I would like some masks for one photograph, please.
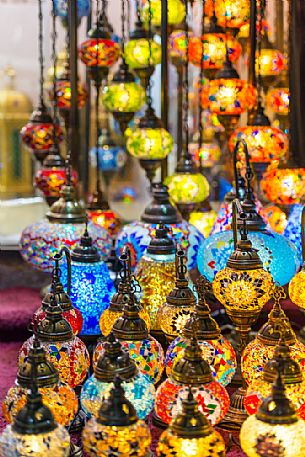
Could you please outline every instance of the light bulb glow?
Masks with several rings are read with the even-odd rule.
[[[140,110],[143,105],[145,101],[145,92],[142,86],[137,83],[133,82],[128,82],[120,83],[113,82],[103,87],[102,98],[103,103],[108,110],[112,112],[136,112]]]
[[[267,76],[277,76],[285,69],[287,65],[285,61],[285,57],[279,50],[273,49],[267,49],[262,48],[261,51],[260,56],[257,55],[255,64],[256,72],[259,73],[262,77]]]
[[[154,66],[161,63],[161,45],[155,41],[151,39],[142,38],[131,40],[126,43],[124,51],[124,57],[127,64],[131,69],[145,68],[152,65]]]
[[[165,181],[165,183],[168,187],[168,191],[172,200],[176,203],[186,204],[203,202],[207,198],[209,194],[209,184],[206,178],[200,173],[178,173],[178,172],[170,176],[168,176]]]
[[[218,20],[218,24],[222,27],[239,28],[244,25],[248,23],[250,18],[250,0],[215,0],[215,13]]]
[[[142,20],[147,26],[150,18],[151,18],[151,24],[154,26],[160,26],[161,24],[162,8],[161,4],[163,0],[150,0],[150,3],[146,0],[142,0],[141,17]],[[171,25],[179,24],[183,22],[186,12],[184,3],[180,0],[168,0],[168,24]]]
[[[127,132],[126,137],[127,138],[126,147],[129,153],[136,158],[146,160],[163,160],[172,151],[174,143],[171,135],[165,128],[135,128],[133,131]]]
[[[270,164],[261,181],[261,188],[268,200],[276,204],[289,205],[302,203],[305,199],[305,168],[279,168],[274,164]]]

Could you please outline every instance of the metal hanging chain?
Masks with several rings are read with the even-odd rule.
[[[198,112],[199,118],[199,148],[200,168],[202,165],[200,155],[201,147],[202,149],[203,139],[204,128],[203,123],[203,108],[201,102],[201,97],[203,89],[204,69],[204,46],[205,16],[205,0],[202,0],[202,7],[201,30],[201,44],[202,48],[201,52],[201,56],[199,80],[199,95],[198,99],[199,107],[199,114]]]
[[[56,132],[56,126],[59,124],[58,119],[57,92],[56,84],[57,72],[57,63],[56,44],[57,36],[56,23],[55,4],[55,0],[52,0],[52,32],[51,36],[52,44],[52,51],[53,73],[53,141],[55,146],[58,146],[58,138]]]
[[[121,0],[121,29],[122,39],[121,46],[122,58],[124,61],[124,55],[125,37],[125,17],[126,19],[125,12],[125,0]]]
[[[140,22],[141,22],[140,7],[139,0],[136,0],[136,9],[137,21]]]
[[[185,0],[185,6],[186,12],[184,20],[184,23],[186,51],[184,67],[184,80],[182,85],[183,89],[183,98],[184,98],[182,111],[183,119],[182,124],[183,122],[183,128],[185,141],[182,153],[182,156],[184,159],[188,157],[189,135],[188,125],[189,105],[188,97],[189,93],[189,79],[188,74],[189,66],[188,62],[189,56],[189,37],[188,14],[188,0]]]
[[[263,25],[264,13],[265,15],[266,0],[259,0],[259,17],[258,30],[256,31],[257,35],[257,59],[258,64],[257,73],[257,102],[259,106],[261,105],[263,100],[262,93],[262,87],[261,64],[261,57],[262,41]]]
[[[96,127],[96,147],[95,151],[96,159],[96,190],[98,193],[101,184],[99,170],[99,138],[100,130],[99,107],[99,102],[101,82],[99,74],[98,58],[99,56],[99,37],[98,39],[100,24],[99,18],[100,12],[100,1],[96,0],[96,26],[97,30],[96,47],[96,65],[95,69],[96,73],[96,94],[95,105]],[[105,14],[106,2],[105,0],[102,0],[102,16]]]
[[[151,64],[152,50],[152,36],[151,38],[152,33],[152,29],[151,25],[152,19],[151,4],[151,0],[148,0],[148,9],[149,13],[148,18],[148,37],[149,51],[148,68]],[[152,95],[151,97],[152,88],[151,75],[148,79],[147,90],[147,105],[149,109],[152,107]]]
[[[44,99],[43,95],[44,85],[44,67],[43,46],[43,21],[42,4],[42,0],[38,0],[38,10],[39,32],[38,38],[39,50],[39,55],[40,77],[40,95],[39,93],[40,105],[42,107],[44,107]]]

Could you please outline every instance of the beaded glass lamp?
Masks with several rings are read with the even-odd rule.
[[[177,337],[170,345],[166,352],[165,365],[167,374],[169,377],[174,362],[183,356],[183,351],[189,343],[195,328],[198,344],[202,352],[204,358],[209,364],[213,375],[216,380],[224,386],[228,385],[231,381],[235,373],[237,364],[235,352],[229,341],[223,336],[217,323],[210,315],[210,309],[205,298],[205,294],[211,290],[211,286],[204,277],[200,277],[196,283],[196,287],[199,298],[198,302],[195,307],[195,311],[186,323],[182,331],[182,335]]]
[[[150,317],[151,325],[151,329],[160,331],[160,323],[157,316],[158,311],[165,301],[167,296],[171,291],[175,284],[175,244],[173,239],[171,238],[163,224],[160,224],[156,230],[155,236],[152,237],[148,246],[146,252],[139,262],[135,269],[135,276],[141,286],[142,292],[142,297],[141,301],[144,307],[147,311]]]
[[[27,393],[34,380],[42,397],[42,401],[52,412],[56,421],[60,424],[67,426],[72,422],[78,410],[78,401],[74,390],[67,384],[62,384],[59,380],[59,376],[53,364],[47,360],[46,354],[38,340],[34,338],[33,343],[29,350],[28,356],[19,368],[14,386],[9,389],[3,401],[2,408],[5,420],[9,423],[12,422],[20,410],[26,404]]]
[[[70,454],[70,439],[69,434],[63,425],[58,425],[55,421],[50,409],[43,404],[41,394],[38,393],[37,386],[34,384],[27,396],[26,404],[21,409],[14,420],[13,424],[6,427],[0,438],[0,451],[2,457],[17,457],[21,456],[28,457],[34,456],[43,457],[47,455],[51,455],[55,457],[68,457]]]
[[[248,414],[251,415],[256,413],[264,398],[271,394],[272,385],[276,378],[278,372],[280,372],[286,391],[287,396],[296,409],[297,415],[304,420],[305,416],[305,380],[300,366],[296,361],[291,358],[289,346],[281,340],[275,349],[273,357],[266,363],[260,375],[254,379],[248,386],[244,400],[244,405]]]
[[[83,325],[80,334],[84,336],[92,336],[100,334],[99,322],[100,316],[104,310],[108,307],[111,297],[115,291],[113,282],[110,276],[108,268],[106,264],[102,259],[99,250],[94,245],[87,229],[86,228],[79,244],[74,247],[71,253],[71,299],[74,306],[81,311],[83,318]],[[63,265],[62,272],[62,281],[65,289],[68,284],[68,276],[67,265]]]
[[[189,286],[189,283],[186,275],[187,273],[187,268],[185,265],[185,253],[181,247],[178,247],[176,253],[176,279],[174,287],[167,296],[165,302],[160,307],[157,313],[157,328],[160,328],[165,335],[167,340],[170,342],[178,336],[189,318],[194,311],[196,300],[195,296]]]
[[[95,353],[94,358],[97,359],[94,368],[94,373],[91,377],[87,379],[83,386],[80,399],[83,410],[89,415],[97,416],[102,402],[104,398],[108,397],[116,376],[119,375],[123,382],[126,397],[132,402],[140,419],[145,419],[153,409],[155,393],[154,385],[149,380],[146,375],[139,371],[134,361],[129,353],[124,348],[120,342],[114,336],[111,332],[107,339],[103,344],[103,351]]]
[[[244,350],[241,359],[241,368],[243,377],[248,384],[252,382],[257,376],[260,376],[266,363],[273,357],[275,348],[281,339],[289,346],[291,358],[300,364],[301,368],[305,366],[305,347],[303,343],[297,339],[295,334],[291,327],[289,321],[280,305],[280,300],[286,297],[283,288],[275,288],[273,295],[275,302],[269,315],[267,323],[262,326],[254,340],[249,343]]]
[[[157,457],[169,457],[175,455],[182,457],[192,456],[193,457],[201,457],[204,455],[216,457],[225,457],[226,450],[225,443],[220,433],[214,430],[205,416],[198,410],[198,403],[195,399],[190,388],[187,398],[182,403],[182,410],[173,420],[166,431],[164,431],[160,437],[156,451]]]
[[[46,311],[46,317],[40,323],[37,328],[36,335],[42,347],[45,351],[48,359],[54,365],[58,372],[61,381],[73,387],[75,387],[82,383],[86,377],[90,364],[89,354],[84,343],[78,337],[73,335],[72,329],[69,323],[62,316],[62,310],[56,302],[53,296],[50,305]],[[33,336],[22,345],[19,355],[19,366],[23,365],[28,357],[30,349],[33,343]]]
[[[182,406],[182,401],[187,398],[190,385],[193,391],[194,396],[198,402],[199,410],[208,418],[212,425],[214,425],[221,421],[227,413],[229,405],[229,397],[225,388],[214,379],[208,363],[203,357],[202,352],[195,338],[193,336],[183,352],[182,356],[174,362],[169,378],[164,381],[157,389],[155,405],[155,412],[160,420],[168,424],[181,412]]]
[[[129,246],[132,257],[132,270],[136,266],[145,252],[149,244],[151,239],[155,234],[156,228],[158,224],[163,223],[167,229],[170,236],[187,251],[188,257],[188,269],[191,270],[197,266],[197,258],[198,248],[204,239],[203,236],[194,226],[183,220],[175,206],[170,202],[167,187],[161,184],[153,184],[152,188],[153,200],[145,209],[140,221],[131,223],[124,226],[118,235],[117,240],[117,252],[120,252],[125,244]]]
[[[274,455],[284,457],[300,457],[304,455],[305,451],[305,428],[304,421],[298,418],[292,403],[287,397],[287,392],[283,383],[280,373],[272,387],[270,395],[264,399],[256,414],[249,417],[242,426],[240,436],[241,447],[248,457],[261,457],[267,450],[267,455]]]
[[[115,449],[115,453],[117,457],[123,457],[127,455],[132,455],[135,457],[143,457],[147,455],[151,441],[149,429],[143,420],[138,419],[135,408],[130,401],[126,398],[122,382],[118,376],[107,400],[104,400],[99,411],[97,418],[91,418],[87,423],[82,434],[84,450],[91,457],[106,457],[113,452],[112,449]]]

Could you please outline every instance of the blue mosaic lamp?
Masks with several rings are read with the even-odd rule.
[[[140,419],[145,419],[154,407],[155,388],[146,375],[139,371],[135,363],[128,352],[124,350],[120,342],[114,337],[113,333],[110,333],[106,342],[103,343],[103,349],[94,368],[94,373],[85,383],[82,389],[80,399],[82,408],[88,416],[97,416],[99,410],[104,397],[108,397],[116,376],[120,376],[122,380],[126,396],[133,404]]]
[[[297,250],[293,244],[282,235],[269,230],[262,218],[258,213],[256,207],[251,184],[253,177],[253,173],[250,164],[246,142],[242,141],[247,159],[247,170],[246,174],[247,188],[245,197],[241,205],[243,211],[247,216],[248,226],[248,236],[254,248],[258,250],[258,254],[263,264],[264,269],[270,272],[275,282],[284,285],[288,283],[300,267],[300,260]],[[209,237],[204,241],[199,249],[198,258],[198,268],[201,274],[205,275],[211,282],[217,273],[224,268],[229,257],[234,250],[234,242],[233,233],[230,229],[223,232],[217,233]],[[242,221],[238,218],[238,228],[242,227]],[[235,150],[240,147],[240,143],[237,143]]]
[[[300,204],[294,204],[291,208],[286,227],[283,233],[284,236],[293,243],[297,250],[299,255],[300,261],[302,261],[302,235],[301,233],[302,227],[301,223],[302,213],[304,206]]]
[[[102,312],[108,307],[112,296],[115,291],[113,281],[111,280],[108,268],[106,264],[102,259],[98,249],[95,247],[86,227],[85,231],[78,245],[71,251],[71,290],[70,297],[74,306],[81,311],[83,318],[83,326],[80,335],[87,336],[95,336],[100,334],[99,321]],[[62,269],[62,283],[66,289],[68,281],[67,268],[65,264]]]
[[[67,18],[68,14],[68,0],[54,0],[55,11],[55,15],[63,18]],[[88,16],[90,11],[90,0],[77,0],[77,11],[78,17]]]
[[[169,198],[168,190],[166,186],[160,183],[155,183],[152,187],[153,200],[144,211],[140,219],[142,220],[127,224],[123,227],[117,238],[117,252],[119,256],[122,251],[125,244],[130,248],[132,259],[132,269],[134,269],[146,250],[155,231],[158,224],[163,223],[168,230],[169,235],[173,237],[174,241],[182,246],[182,248],[187,250],[188,256],[188,270],[194,269],[197,265],[197,258],[199,246],[203,242],[204,238],[202,234],[192,225],[183,219],[177,209],[170,203]]]

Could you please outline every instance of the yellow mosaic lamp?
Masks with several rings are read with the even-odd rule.
[[[151,25],[155,27],[161,27],[162,5],[162,0],[144,0],[141,10],[141,18],[144,24],[148,25],[149,20],[151,20]],[[176,25],[181,23],[184,19],[186,13],[186,9],[183,1],[179,0],[168,0],[168,25]]]
[[[169,342],[173,341],[180,333],[188,319],[194,311],[196,300],[195,296],[189,286],[189,282],[186,276],[187,272],[187,268],[185,264],[186,258],[184,250],[180,247],[178,247],[176,253],[176,277],[175,286],[167,296],[164,304],[159,309],[157,315],[157,327],[160,327]]]
[[[302,248],[303,264],[301,269],[291,280],[289,284],[289,296],[292,302],[302,309],[305,309],[305,235],[304,231],[305,225],[305,206],[302,210],[301,223],[301,228]]]
[[[270,455],[285,457],[302,457],[305,453],[305,424],[303,420],[299,419],[291,402],[287,398],[281,374],[279,373],[269,396],[265,398],[258,410],[257,414],[249,417],[244,423],[241,429],[240,436],[240,441],[242,449],[248,457],[260,457],[263,455]]]
[[[195,399],[190,388],[186,399],[182,401],[182,410],[173,420],[167,429],[161,435],[157,446],[156,453],[157,457],[171,457],[174,455],[181,457],[202,457],[203,455],[217,457],[225,457],[226,451],[225,442],[220,433],[213,429],[208,420],[198,409],[198,403]]]
[[[249,22],[250,18],[250,0],[215,0],[215,13],[218,20],[218,24],[223,27],[228,28],[238,29]]]

